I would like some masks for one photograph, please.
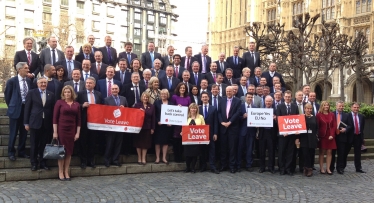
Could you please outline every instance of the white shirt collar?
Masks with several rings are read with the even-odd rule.
[[[27,79],[25,78],[27,77],[23,78],[18,74],[18,80],[21,81],[24,79]]]

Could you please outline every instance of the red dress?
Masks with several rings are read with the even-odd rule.
[[[331,112],[328,114],[318,113],[316,117],[317,119],[319,130],[318,129],[319,144],[319,148],[322,149],[337,149],[336,144],[335,135],[337,126],[336,119],[334,115],[335,114]],[[332,136],[333,138],[332,140],[328,140],[329,136]]]
[[[54,109],[53,120],[53,124],[57,124],[57,128],[58,138],[60,145],[64,145],[66,155],[72,155],[74,146],[74,138],[77,130],[77,126],[81,126],[81,112],[79,103],[75,101],[70,105],[65,102],[65,100],[58,100],[55,105]]]

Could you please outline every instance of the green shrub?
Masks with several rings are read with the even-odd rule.
[[[366,117],[374,117],[374,105],[372,104],[370,104],[360,103],[360,108],[359,113],[364,115]],[[347,113],[351,112],[351,107],[352,102],[346,102],[343,111]],[[336,109],[336,103],[334,102],[330,102],[330,107],[331,111],[335,111]]]

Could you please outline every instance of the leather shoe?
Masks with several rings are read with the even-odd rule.
[[[30,159],[29,158],[31,157],[25,154],[24,155],[20,155],[17,157],[22,158]]]
[[[230,173],[235,173],[236,172],[235,169],[230,169]]]
[[[9,160],[12,161],[16,161],[16,157],[14,156],[9,156]]]
[[[220,174],[220,172],[216,169],[211,169],[211,172],[216,174]]]
[[[275,170],[274,169],[270,169],[269,172],[273,174],[275,173]]]
[[[40,165],[40,169],[49,170],[51,169],[48,167],[49,166],[44,165]]]
[[[80,167],[83,169],[86,169],[86,163],[81,163]]]
[[[104,166],[108,168],[109,166],[110,168],[110,165],[107,161],[106,163],[105,161]]]
[[[237,172],[241,172],[242,170],[243,169],[239,168],[235,171]]]
[[[342,174],[343,176],[344,172],[344,171],[337,169],[337,173],[340,174]]]
[[[206,170],[206,168],[202,168],[201,170],[200,168],[200,172],[205,172]]]
[[[245,169],[249,172],[253,172],[253,168],[251,167]]]
[[[71,178],[65,178],[65,181],[71,181]]]
[[[220,172],[228,170],[226,167],[223,167],[219,170]]]
[[[293,172],[291,171],[287,171],[287,174],[291,176],[293,176]]]
[[[191,172],[191,169],[188,168],[183,171],[186,173]]]
[[[257,172],[262,173],[266,170],[262,169],[258,169],[260,170]]]
[[[122,166],[122,164],[118,162],[113,162],[113,165],[120,167]]]
[[[285,175],[286,174],[285,171],[281,170],[280,173],[280,175]]]
[[[367,173],[361,169],[360,170],[356,170],[357,173]]]
[[[93,168],[96,168],[95,164],[92,160],[92,162],[90,162],[86,165],[91,167]]]
[[[192,169],[194,170],[191,170],[191,173],[196,173],[196,170]]]
[[[31,167],[31,171],[36,171],[37,170],[37,166],[36,165],[32,165]]]

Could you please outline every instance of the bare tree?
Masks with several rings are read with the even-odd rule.
[[[339,34],[335,45],[337,50],[337,60],[337,68],[339,69],[340,79],[340,100],[344,101],[345,99],[345,95],[344,86],[345,76],[344,71],[346,67],[350,62],[350,56],[348,52],[350,49],[349,43],[351,40],[353,38],[345,34]]]
[[[2,87],[2,92],[4,91],[7,80],[13,76],[11,75],[14,75],[13,60],[14,55],[15,51],[15,47],[14,46],[6,45],[2,48],[4,49],[0,51],[0,56],[2,56],[0,59],[0,84]]]

